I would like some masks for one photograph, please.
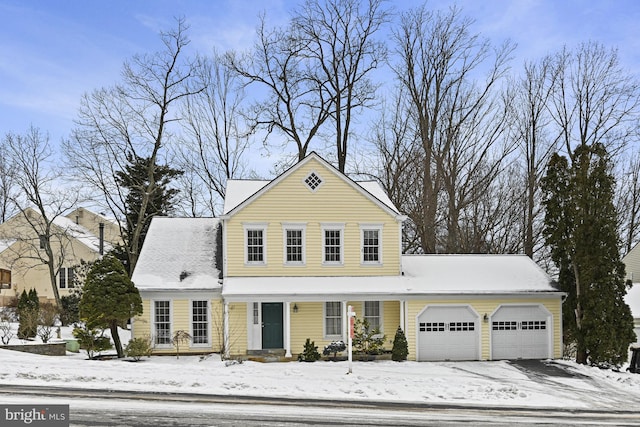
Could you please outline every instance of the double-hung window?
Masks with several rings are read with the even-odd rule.
[[[155,344],[159,346],[171,346],[171,305],[169,300],[158,300],[154,302],[154,310],[153,315]]]
[[[266,225],[245,225],[244,229],[245,231],[245,263],[251,265],[262,265],[266,264]]]
[[[344,248],[343,243],[344,225],[340,224],[328,224],[322,226],[323,234],[323,264],[336,265],[342,265],[344,261]]]
[[[328,338],[342,338],[342,313],[341,302],[325,302],[325,336]]]
[[[362,256],[361,260],[362,264],[371,265],[382,265],[382,253],[381,246],[382,226],[374,225],[361,225],[361,248]]]
[[[75,287],[74,286],[74,268],[63,268],[65,267],[59,269],[59,289],[71,288]]]
[[[284,254],[284,261],[285,265],[305,265],[305,225],[287,224],[283,224],[285,253]]]
[[[381,301],[364,301],[364,317],[368,322],[370,330],[371,331],[379,327],[381,333],[382,331],[382,318]]]
[[[208,305],[208,301],[204,300],[194,300],[192,303],[192,343],[195,345],[205,345],[209,343],[209,336]]]

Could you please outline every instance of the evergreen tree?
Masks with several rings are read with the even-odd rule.
[[[620,365],[626,360],[629,344],[635,340],[632,314],[624,299],[628,288],[624,281],[625,269],[619,254],[616,228],[617,215],[613,202],[615,181],[610,172],[609,157],[603,144],[580,145],[573,154],[571,166],[565,157],[554,154],[549,163],[547,174],[542,183],[545,211],[544,237],[551,250],[552,258],[559,270],[558,277],[560,289],[568,294],[563,306],[563,319],[565,342],[576,344],[576,362],[584,364],[588,362],[595,365]]]
[[[157,215],[169,215],[173,210],[174,198],[180,191],[174,188],[168,188],[173,179],[183,174],[183,171],[177,170],[165,165],[151,165],[151,158],[145,158],[133,155],[129,155],[127,159],[128,163],[122,171],[115,172],[115,180],[118,185],[126,190],[125,204],[126,208],[125,212],[127,227],[125,238],[125,247],[115,250],[120,254],[119,258],[125,266],[127,271],[131,273],[134,265],[147,233],[152,218]],[[144,203],[143,195],[151,188],[148,204]],[[139,222],[143,225],[138,235],[136,232],[136,226]],[[153,179],[153,185],[151,185],[150,175]]]
[[[80,317],[85,322],[88,329],[101,328],[109,328],[119,358],[124,357],[122,345],[118,333],[118,326],[125,327],[128,320],[136,315],[142,314],[142,302],[138,290],[130,279],[121,262],[112,255],[108,255],[95,262],[87,275],[80,304]]]
[[[39,299],[36,290],[32,288],[29,291],[23,290],[18,300],[17,309],[20,323],[19,324],[17,336],[22,339],[31,338],[36,336],[37,332],[39,312],[40,307],[39,304]]]
[[[408,345],[406,337],[401,327],[398,325],[395,335],[393,343],[392,352],[392,361],[403,361],[407,359],[408,353]]]

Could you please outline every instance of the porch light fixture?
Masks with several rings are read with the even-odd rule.
[[[488,315],[486,312],[483,317],[484,322],[487,323],[489,319],[488,316]]]
[[[294,303],[293,310],[294,313],[298,313],[298,307],[296,303]]]

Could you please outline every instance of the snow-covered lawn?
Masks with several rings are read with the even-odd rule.
[[[239,364],[227,364],[216,355],[202,358],[198,356],[155,356],[136,362],[115,359],[107,360],[88,360],[85,352],[68,353],[65,357],[45,356],[0,349],[0,384],[67,386],[85,388],[163,392],[181,392],[228,395],[271,396],[321,399],[395,401],[529,407],[554,407],[559,408],[636,410],[640,401],[640,375],[581,366],[565,361],[557,361],[578,375],[571,377],[538,377],[527,374],[508,362],[436,362],[429,363],[380,361],[374,362],[353,362],[353,374],[348,374],[348,362],[282,363],[268,363],[246,362]],[[64,329],[63,338],[70,336],[70,331]],[[129,339],[125,332],[121,336],[124,343]]]

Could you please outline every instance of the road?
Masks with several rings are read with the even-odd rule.
[[[3,403],[70,404],[71,426],[107,426],[140,427],[181,426],[328,426],[452,426],[464,424],[478,426],[578,426],[591,425],[640,426],[640,414],[629,411],[583,411],[540,408],[505,408],[456,405],[432,405],[401,403],[357,402],[217,396],[188,394],[120,392],[101,390],[67,389],[61,388],[12,386],[0,385],[0,398]]]

